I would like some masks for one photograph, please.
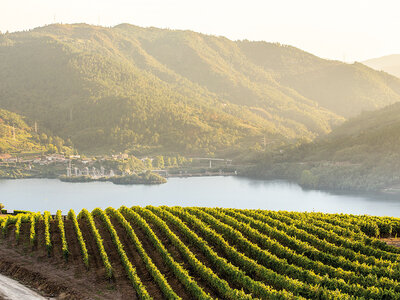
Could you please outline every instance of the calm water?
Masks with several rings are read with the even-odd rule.
[[[60,208],[65,214],[71,207],[77,212],[84,207],[90,210],[96,207],[105,208],[109,206],[116,207],[123,205],[129,206],[138,205],[142,206],[151,205],[157,206],[166,205],[222,207],[301,211],[315,211],[337,213],[337,212],[361,214],[400,216],[400,197],[394,197],[351,195],[337,195],[325,192],[304,190],[296,184],[272,181],[261,181],[232,177],[198,177],[194,178],[170,178],[166,184],[153,186],[140,185],[122,186],[104,182],[80,183],[67,183],[54,179],[38,179],[0,180],[0,203],[4,204],[7,209],[20,209],[34,211],[41,211],[48,210],[54,213]]]

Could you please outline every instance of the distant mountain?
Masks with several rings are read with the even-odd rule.
[[[379,71],[384,71],[395,76],[400,78],[400,54],[392,54],[394,55],[390,55],[372,59],[367,60],[362,62],[364,64],[370,67]]]
[[[350,65],[321,59],[296,48],[262,42],[232,41],[223,37],[210,36],[192,32],[140,27],[124,24],[111,28],[76,24],[72,25],[51,25],[24,32],[0,35],[0,107],[25,115],[65,139],[70,138],[77,148],[84,151],[104,152],[131,149],[138,151],[173,151],[191,153],[213,153],[226,149],[246,149],[260,142],[263,135],[270,139],[284,141],[302,138],[310,140],[327,133],[346,118],[367,110],[376,109],[400,100],[400,79],[373,70],[361,64]]]

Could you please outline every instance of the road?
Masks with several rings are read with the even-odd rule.
[[[0,274],[0,299],[15,300],[22,300],[20,299],[29,300],[42,300],[49,299],[40,295],[34,291],[28,288],[16,281],[10,278]]]

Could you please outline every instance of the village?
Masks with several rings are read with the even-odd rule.
[[[83,181],[94,181],[116,177],[138,175],[148,172],[161,176],[165,178],[172,177],[215,176],[237,175],[237,171],[232,165],[232,160],[228,159],[194,157],[196,158],[186,158],[182,156],[163,156],[159,155],[152,157],[144,157],[140,158],[124,153],[89,157],[82,155],[77,155],[51,154],[43,155],[21,154],[16,155],[6,154],[0,154],[0,178],[6,179],[29,178],[58,178],[64,181],[76,182]]]

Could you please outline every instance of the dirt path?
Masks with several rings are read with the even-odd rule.
[[[5,276],[0,274],[0,299],[14,300],[18,300],[22,299],[27,300],[40,300],[49,299],[40,295],[34,291],[28,288],[21,284],[17,281]]]
[[[400,247],[400,238],[382,238],[381,241],[385,242],[389,245],[396,247]]]

